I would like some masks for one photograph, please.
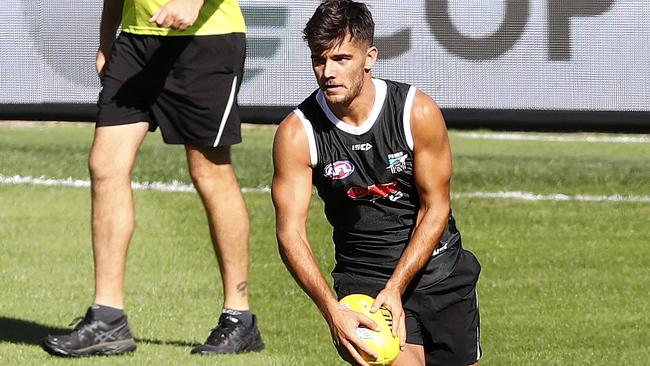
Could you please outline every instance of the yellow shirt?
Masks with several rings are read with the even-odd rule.
[[[124,0],[122,16],[122,31],[129,33],[147,35],[172,36],[207,35],[215,35],[233,33],[242,33],[246,32],[246,25],[240,8],[237,0],[206,0],[194,25],[183,32],[177,31],[167,28],[158,27],[155,23],[149,23],[148,20],[154,13],[170,0]]]

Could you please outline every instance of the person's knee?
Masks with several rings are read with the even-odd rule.
[[[117,159],[104,152],[98,151],[91,151],[88,160],[88,168],[92,183],[109,181],[113,180],[117,181],[130,180],[131,166],[128,162]]]
[[[190,176],[195,186],[202,186],[216,184],[224,187],[228,185],[233,174],[233,169],[230,160],[229,148],[194,148],[188,147],[188,165]]]
[[[189,171],[192,181],[197,188],[202,187],[209,187],[217,184],[221,189],[227,189],[232,185],[236,185],[234,179],[230,179],[233,175],[232,166],[229,164],[223,164],[217,165],[209,163],[207,164],[198,164],[190,166]]]

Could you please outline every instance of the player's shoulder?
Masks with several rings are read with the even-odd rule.
[[[410,122],[411,129],[415,145],[429,144],[442,138],[446,133],[446,126],[443,115],[438,105],[432,97],[420,90],[416,89],[413,99]]]
[[[442,116],[441,111],[438,105],[434,99],[430,96],[416,87],[413,101],[411,114],[413,119],[418,120],[425,120],[433,118],[441,118]]]
[[[298,110],[295,110],[284,118],[278,126],[275,134],[273,146],[274,160],[288,162],[298,164],[295,166],[309,166],[311,159],[311,155],[308,136],[304,125],[297,113],[299,113]]]
[[[276,131],[276,140],[280,138],[283,140],[287,140],[297,142],[302,139],[303,136],[306,137],[304,133],[304,128],[301,120],[299,116],[300,111],[297,109],[287,115],[280,123]]]
[[[296,150],[308,149],[308,133],[304,121],[304,117],[301,116],[301,112],[297,107],[281,121],[276,131],[274,145],[279,146],[286,146]]]

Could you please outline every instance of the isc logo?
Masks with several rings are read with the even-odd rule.
[[[364,143],[360,144],[356,144],[352,145],[352,150],[355,151],[367,151],[371,149],[372,149],[373,146],[369,143]]]

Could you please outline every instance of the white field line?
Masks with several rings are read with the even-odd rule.
[[[452,198],[473,198],[496,199],[527,201],[569,201],[592,202],[650,202],[650,196],[646,195],[579,195],[555,194],[537,194],[529,192],[514,191],[486,192],[472,192],[456,193],[452,194]],[[0,184],[7,185],[29,185],[90,188],[90,181],[71,178],[61,179],[55,179],[43,177],[34,178],[36,177],[13,175],[15,176],[5,176],[0,173]],[[171,182],[133,182],[132,187],[136,190],[148,190],[166,192],[196,192],[192,185],[183,183],[176,181]],[[271,191],[269,186],[257,188],[241,188],[242,193],[267,193]]]
[[[556,194],[537,194],[529,192],[513,191],[502,191],[498,192],[473,192],[453,194],[452,196],[458,198],[477,198],[500,199],[507,199],[525,201],[570,201],[593,202],[650,202],[650,196],[645,195],[641,196],[616,194],[614,195],[578,195]]]
[[[71,178],[57,179],[42,177],[21,176],[17,175],[11,176],[5,176],[0,173],[0,184],[11,185],[33,185],[48,186],[71,187],[79,187],[86,188],[90,187],[90,181]],[[171,182],[132,182],[132,188],[135,190],[149,190],[165,192],[195,192],[193,185],[175,181]],[[242,188],[241,191],[245,193],[257,193],[270,192],[270,187],[262,187],[260,188]]]
[[[580,135],[564,135],[542,134],[508,133],[486,133],[464,132],[459,132],[454,134],[461,138],[474,139],[488,139],[497,140],[520,141],[539,141],[562,142],[580,142],[595,143],[600,142],[613,143],[650,143],[650,137],[642,136],[602,136],[590,134]]]

